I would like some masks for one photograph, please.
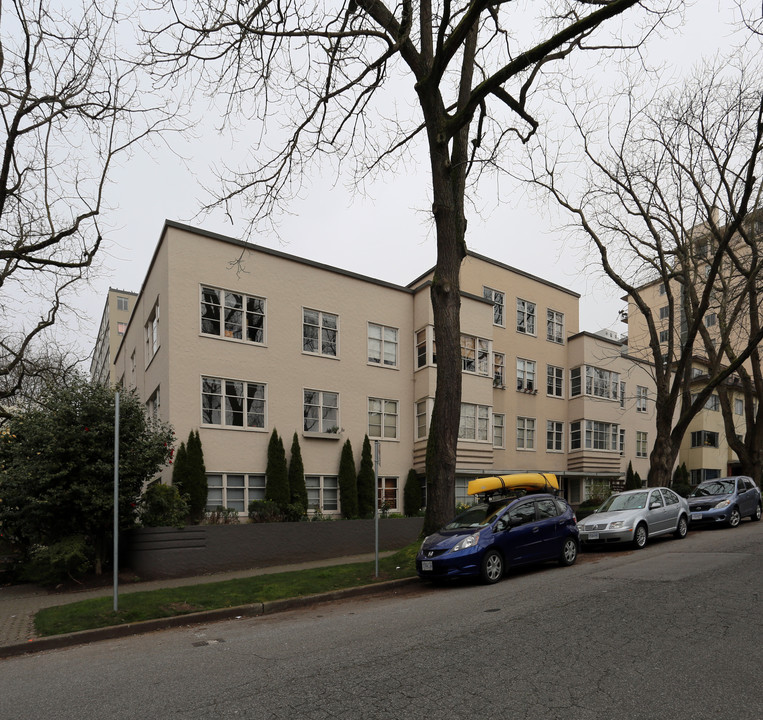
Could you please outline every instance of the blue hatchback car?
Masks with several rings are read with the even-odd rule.
[[[537,494],[482,502],[467,509],[442,529],[424,540],[416,559],[417,574],[422,578],[436,581],[465,577],[476,577],[488,584],[501,580],[506,568],[556,559],[562,565],[572,565],[577,557],[579,546],[578,530],[574,513],[564,500],[549,494]]]
[[[760,520],[763,510],[760,490],[749,476],[733,476],[710,480],[700,483],[688,497],[692,525],[707,524],[724,524],[730,527],[737,527],[743,517],[749,517],[754,521]]]

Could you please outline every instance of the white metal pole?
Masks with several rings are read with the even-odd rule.
[[[115,430],[114,443],[114,515],[113,522],[114,526],[113,537],[113,609],[115,613],[118,611],[118,534],[119,516],[118,499],[119,477],[119,404],[120,396],[118,390],[115,394],[115,415],[114,426]]]
[[[379,476],[380,454],[380,443],[377,439],[375,442],[375,459],[374,467],[375,489],[374,498],[375,496],[375,577],[379,578]]]

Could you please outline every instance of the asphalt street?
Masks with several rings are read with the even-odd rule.
[[[686,540],[658,539],[641,551],[587,554],[571,569],[552,566],[514,572],[495,586],[467,584],[443,588],[421,584],[391,596],[348,600],[270,616],[206,624],[0,661],[0,719],[46,718],[88,720],[96,718],[261,718],[266,719],[498,717],[515,720],[619,718],[759,720],[763,715],[760,687],[762,626],[760,598],[763,587],[763,523],[744,522],[738,529],[691,532]]]

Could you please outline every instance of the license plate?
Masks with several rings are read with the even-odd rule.
[[[599,533],[597,532],[589,532],[587,535],[587,539],[590,540],[598,540],[599,538]]]
[[[702,519],[702,514],[700,513],[692,513],[691,516],[691,520],[696,521],[698,521]]]
[[[433,569],[433,562],[430,560],[422,560],[421,564],[422,570],[423,571],[432,571]]]

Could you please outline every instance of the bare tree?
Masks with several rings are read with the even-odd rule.
[[[420,151],[427,154],[437,257],[431,291],[437,347],[437,383],[427,449],[427,509],[424,532],[431,532],[449,519],[454,509],[456,456],[461,397],[460,318],[460,266],[466,252],[466,200],[476,196],[480,173],[504,161],[514,141],[526,141],[539,127],[530,101],[552,64],[569,70],[568,56],[586,49],[613,53],[628,45],[639,45],[673,4],[615,0],[552,0],[530,6],[513,0],[421,1],[347,0],[331,3],[296,0],[265,0],[252,4],[229,0],[187,2],[180,11],[176,3],[157,0],[166,19],[149,40],[157,74],[174,83],[181,72],[194,68],[209,91],[228,98],[227,119],[246,117],[263,134],[255,136],[255,149],[265,153],[248,172],[223,172],[224,188],[217,204],[244,202],[251,211],[253,222],[269,218],[300,189],[301,179],[321,159],[354,163],[358,181]],[[393,109],[388,91],[405,93],[413,85],[411,116]],[[274,140],[283,124],[288,128],[285,141]],[[628,21],[610,22],[628,10]],[[265,145],[276,143],[269,157]]]
[[[39,341],[66,308],[67,299],[86,276],[103,239],[97,219],[103,208],[106,180],[116,156],[157,129],[168,116],[153,114],[157,108],[140,107],[134,68],[117,60],[116,27],[118,18],[116,8],[89,0],[77,11],[67,2],[13,0],[0,4],[0,115],[3,121],[2,164],[0,168],[0,358],[0,400],[12,397],[23,385],[28,372],[40,373],[40,361],[46,354]]]
[[[718,327],[710,345],[718,349],[709,360],[702,351],[708,313],[718,301],[721,279],[736,259],[745,272],[738,276],[735,293],[748,297],[755,284],[760,266],[756,256],[748,252],[743,262],[738,249],[761,182],[761,152],[763,148],[763,89],[761,69],[753,59],[743,58],[700,69],[678,90],[659,91],[650,98],[637,100],[637,90],[629,85],[605,111],[609,122],[591,108],[568,105],[579,142],[556,153],[541,147],[541,161],[535,163],[534,180],[574,217],[573,229],[590,243],[605,273],[629,298],[629,352],[652,362],[656,389],[656,436],[650,456],[649,485],[667,485],[687,426],[714,392],[755,354],[763,333],[760,327],[747,327],[746,333],[737,332],[744,305],[728,297],[724,302],[737,320]],[[708,371],[697,392],[692,392],[693,368],[699,358]],[[572,184],[564,166],[575,151],[580,153],[571,163],[577,170]],[[578,158],[584,162],[582,183]]]

